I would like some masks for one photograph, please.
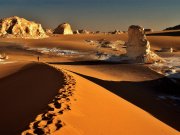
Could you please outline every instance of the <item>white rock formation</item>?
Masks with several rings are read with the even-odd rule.
[[[160,57],[150,50],[150,43],[146,38],[145,34],[144,33],[144,28],[143,28],[139,26],[133,25],[129,27],[128,32],[128,42],[126,43],[127,49],[127,56],[131,59],[137,62],[144,63],[150,63],[159,62],[163,60]]]
[[[66,23],[62,23],[64,24],[61,24],[55,29],[53,33],[56,34],[60,34],[69,35],[73,34],[73,32],[71,28],[70,24]]]
[[[26,20],[26,19],[15,16],[7,18],[5,18],[0,20],[0,36],[4,37],[19,38],[44,38],[48,37],[45,33],[45,32],[42,27],[41,24],[38,24],[34,22]]]

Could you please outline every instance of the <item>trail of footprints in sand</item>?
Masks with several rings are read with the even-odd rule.
[[[53,102],[48,105],[48,109],[43,113],[38,115],[35,120],[34,122],[30,123],[29,128],[28,130],[22,132],[22,135],[49,135],[58,130],[63,126],[65,125],[65,123],[61,121],[61,117],[65,110],[66,111],[67,111],[71,109],[70,107],[72,98],[76,83],[75,79],[70,75],[65,72],[58,69],[55,70],[58,70],[64,74],[64,87],[60,89],[58,93],[53,100]]]

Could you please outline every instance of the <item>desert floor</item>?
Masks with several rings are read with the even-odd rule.
[[[134,64],[123,61],[118,61],[117,57],[122,54],[126,53],[124,45],[119,45],[118,50],[105,47],[99,47],[95,41],[99,41],[104,40],[114,42],[118,40],[127,41],[127,34],[112,35],[98,34],[90,35],[92,34],[82,35],[58,35],[49,38],[36,40],[28,39],[10,39],[0,38],[0,53],[6,53],[10,59],[4,61],[0,61],[0,103],[1,109],[0,134],[10,135],[19,134],[28,134],[81,135],[167,135],[175,135],[179,134],[180,128],[180,84],[178,78],[170,78],[160,73],[163,67],[152,68],[152,65]],[[147,37],[151,44],[151,49],[164,59],[176,60],[175,62],[177,70],[175,74],[179,75],[178,62],[180,55],[180,38],[177,36],[161,36],[156,35]],[[171,47],[176,51],[172,53],[158,51],[162,48],[168,48]],[[116,60],[106,59],[107,55],[116,57]],[[40,61],[36,62],[39,55]]]

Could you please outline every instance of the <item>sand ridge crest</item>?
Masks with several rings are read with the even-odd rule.
[[[26,130],[22,132],[22,135],[33,134],[37,134],[39,135],[44,134],[48,135],[52,134],[56,131],[60,129],[61,127],[65,125],[65,123],[61,121],[61,114],[62,116],[65,111],[71,110],[70,104],[71,106],[71,100],[73,100],[73,97],[72,97],[74,93],[76,82],[74,78],[70,75],[63,71],[54,67],[57,70],[63,73],[64,77],[64,83],[63,88],[60,89],[58,93],[53,100],[52,103],[48,104],[48,109],[43,113],[38,115],[34,121],[29,124],[29,129]]]

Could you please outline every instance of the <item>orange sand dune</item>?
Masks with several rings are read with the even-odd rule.
[[[0,134],[15,134],[28,129],[28,125],[33,125],[38,129],[38,123],[31,124],[36,118],[42,114],[61,87],[72,88],[71,85],[64,86],[62,82],[63,78],[62,72],[43,64],[30,63],[26,61],[37,61],[37,55],[40,55],[40,61],[45,62],[58,63],[57,67],[66,71],[74,78],[76,83],[74,97],[75,101],[68,103],[72,105],[67,112],[59,112],[64,115],[56,115],[52,117],[62,120],[65,124],[53,122],[49,123],[59,124],[58,127],[64,126],[53,134],[63,134],[68,135],[75,134],[106,135],[133,134],[142,135],[150,134],[175,135],[180,128],[180,120],[178,107],[172,105],[174,102],[159,100],[158,96],[167,92],[173,93],[174,87],[163,76],[156,73],[143,65],[127,64],[103,63],[99,62],[94,63],[91,61],[82,62],[82,60],[93,60],[88,57],[91,52],[96,53],[98,47],[89,44],[84,40],[95,40],[104,39],[112,41],[119,40],[127,41],[127,34],[112,35],[97,34],[93,35],[62,35],[45,39],[34,40],[26,39],[0,39],[0,46],[1,51],[7,53],[10,62],[15,61],[19,62],[5,65],[0,64],[0,85],[1,95],[0,100],[1,110]],[[83,57],[72,57],[43,55],[36,52],[18,49],[6,48],[9,45],[14,46],[21,45],[31,47],[42,47],[51,48],[56,47],[67,50],[75,50],[89,53]],[[154,50],[166,47],[172,47],[179,51],[180,38],[171,36],[147,36]],[[114,50],[107,48],[102,48],[97,51],[108,52],[115,54],[124,52]],[[54,132],[58,128],[52,125],[51,128]],[[37,132],[45,132],[42,130],[37,130]],[[168,56],[164,52],[162,56]],[[47,122],[43,121],[40,126]],[[68,93],[67,89],[62,90]],[[175,56],[177,52],[171,54]],[[34,132],[32,127],[31,132]],[[54,108],[50,108],[52,111]]]
[[[158,100],[158,96],[166,94],[173,94],[174,90],[178,90],[175,85],[161,75],[151,70],[147,67],[141,65],[123,64],[100,64],[92,65],[87,63],[79,62],[67,62],[58,66],[62,68],[73,72],[101,86],[120,97],[121,97],[139,107],[146,111],[158,119],[167,124],[180,131],[180,126],[179,108],[174,106],[173,103],[160,100]]]
[[[74,77],[77,83],[76,88],[75,96],[77,100],[72,103],[72,109],[68,112],[62,116],[62,120],[67,124],[63,128],[53,134],[56,135],[60,134],[64,135],[104,135],[121,135],[119,134],[128,135],[174,135],[179,133],[170,127],[161,122],[146,112],[137,107],[123,99],[111,93],[105,89],[96,84],[81,77],[72,73],[68,72],[70,74]]]
[[[0,85],[0,92],[1,90],[0,99],[0,104],[1,108],[0,117],[0,134],[5,135],[9,135],[20,134],[22,130],[25,130],[31,121],[33,121],[36,116],[43,111],[52,100],[57,93],[60,87],[62,87],[62,82],[63,78],[61,73],[48,66],[44,64],[31,63],[27,64],[23,63],[14,63],[12,64],[0,65],[0,72],[5,72],[1,74]],[[13,74],[8,74],[11,72]],[[6,75],[4,74],[6,71]]]
[[[152,116],[143,110],[139,108],[125,100],[110,92],[106,89],[80,76],[70,72],[67,73],[75,79],[75,89],[73,97],[75,99],[70,101],[70,109],[62,114],[54,116],[55,121],[56,117],[65,123],[60,129],[50,134],[59,135],[57,134],[72,135],[76,134],[93,135],[91,134],[100,135],[100,134],[107,135],[111,134],[116,135],[122,134],[135,135],[153,134],[162,135],[166,134],[169,135],[175,135],[179,133],[176,130],[163,123]],[[5,111],[1,111],[0,134],[18,134],[22,131],[27,129],[30,122],[34,121],[35,117],[39,114],[43,113],[47,108],[47,104],[49,104],[56,95],[58,90],[63,87],[63,77],[62,73],[44,64],[30,63],[29,64],[25,63],[14,63],[10,65],[16,67],[13,69],[9,69],[12,74],[6,76],[4,75],[0,80],[0,88],[1,92],[0,105]],[[96,73],[98,77],[102,77],[100,73],[97,71],[83,67],[82,67],[84,74],[87,71],[91,71],[92,74]],[[10,64],[0,66],[0,68],[6,68],[7,73],[9,68]],[[68,68],[64,66],[55,66],[61,69],[62,68]],[[110,74],[105,77],[109,77],[114,78]],[[52,126],[54,125],[51,125],[52,130],[57,128]],[[69,81],[66,83],[70,83]]]

